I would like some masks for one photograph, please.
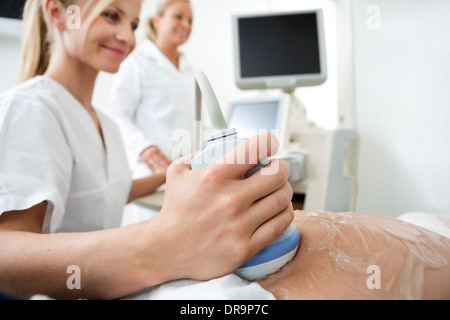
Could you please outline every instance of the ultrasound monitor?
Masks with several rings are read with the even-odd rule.
[[[243,15],[233,15],[233,24],[235,59],[235,83],[241,89],[268,89],[279,88],[290,92],[297,87],[319,85],[326,81],[327,75],[327,68],[325,46],[325,41],[322,8],[304,11]]]
[[[11,36],[16,37],[20,37],[22,33],[22,19],[23,11],[26,0],[0,0],[0,35]]]
[[[283,98],[263,98],[259,99],[250,99],[232,102],[230,106],[227,119],[228,127],[237,129],[239,137],[245,139],[260,133],[267,132],[272,133],[280,139],[284,120],[285,103]]]

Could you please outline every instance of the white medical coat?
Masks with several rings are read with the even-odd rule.
[[[5,93],[0,96],[0,213],[10,211],[28,209],[44,201],[49,202],[43,228],[43,233],[74,232],[81,232],[106,229],[120,226],[124,206],[127,201],[131,186],[131,176],[119,131],[114,122],[101,112],[97,112],[104,138],[104,144],[91,117],[79,102],[59,83],[44,77],[37,77]]]
[[[136,178],[148,175],[149,171],[146,165],[139,162],[139,156],[147,148],[153,145],[158,146],[168,159],[175,160],[181,156],[191,154],[194,130],[195,112],[195,80],[193,71],[184,54],[180,56],[178,70],[151,40],[145,40],[122,64],[119,71],[115,76],[112,85],[110,97],[104,111],[116,121],[120,128],[130,164]]]

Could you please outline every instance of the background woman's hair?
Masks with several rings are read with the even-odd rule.
[[[53,36],[48,22],[45,16],[44,9],[45,0],[27,0],[24,8],[23,23],[24,23],[23,30],[24,35],[22,40],[21,59],[19,75],[19,82],[24,82],[36,76],[44,74],[48,67],[50,59]],[[93,22],[102,12],[107,7],[116,0],[90,0],[88,6],[90,13],[83,25],[85,36]],[[71,5],[76,4],[77,0],[58,0],[66,9]]]

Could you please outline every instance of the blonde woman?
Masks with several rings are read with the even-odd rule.
[[[192,152],[191,140],[192,142],[195,114],[194,73],[186,56],[180,51],[180,47],[188,41],[192,30],[193,18],[192,8],[189,0],[164,0],[159,3],[156,14],[146,22],[146,38],[124,62],[114,77],[109,97],[104,110],[119,126],[133,178],[138,179],[161,171],[165,171],[172,161],[177,159],[183,154]],[[153,217],[158,211],[131,204],[125,209],[123,224],[129,224]]]
[[[208,280],[231,272],[281,234],[294,218],[290,202],[292,191],[287,181],[289,170],[285,162],[272,162],[281,169],[271,176],[257,174],[243,181],[242,177],[252,164],[214,165],[202,170],[190,171],[189,157],[173,163],[167,172],[167,183],[164,207],[156,218],[119,229],[123,206],[137,197],[152,191],[165,180],[165,173],[157,174],[132,182],[118,130],[111,120],[91,105],[94,86],[99,71],[116,72],[122,62],[135,47],[134,31],[137,27],[142,0],[28,0],[25,9],[24,55],[21,76],[23,83],[0,96],[0,291],[24,297],[42,293],[54,298],[90,298],[111,299],[118,298],[167,281],[186,278]],[[68,28],[67,20],[73,18],[70,5],[78,7],[81,20],[80,28]],[[274,153],[278,144],[270,139],[273,145],[261,144],[258,151],[261,156]],[[252,141],[239,147],[251,152],[250,147],[259,145]],[[80,282],[73,284],[70,276],[74,271]]]
[[[188,137],[193,135],[194,119],[194,78],[193,71],[185,55],[178,48],[187,42],[191,34],[193,21],[193,11],[189,0],[162,0],[159,5],[155,16],[149,19],[146,25],[147,31],[147,37],[121,66],[114,79],[109,100],[105,109],[116,122],[121,130],[134,177],[138,178],[167,168],[172,160],[176,160],[183,149],[183,145],[178,144],[190,139],[174,139],[173,134],[176,130]]]

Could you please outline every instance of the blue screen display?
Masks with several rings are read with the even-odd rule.
[[[272,131],[279,129],[277,126],[280,103],[277,99],[272,101],[250,102],[233,103],[229,118],[228,125],[231,128],[235,128],[241,138],[247,138],[250,136],[263,132],[271,132],[275,134],[278,134]]]

